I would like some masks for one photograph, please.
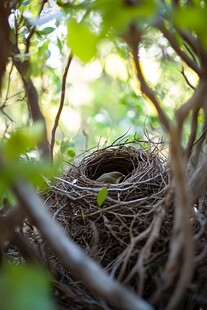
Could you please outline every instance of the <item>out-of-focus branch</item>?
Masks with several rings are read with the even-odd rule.
[[[30,44],[31,39],[35,31],[36,27],[34,26],[32,26],[32,27],[29,34],[26,39],[26,45],[25,54],[27,54],[29,52]],[[48,0],[42,0],[42,3],[41,3],[38,15],[39,17],[44,7],[45,3],[47,3]]]
[[[200,161],[201,161],[200,165],[199,165],[191,178],[189,182],[189,187],[193,192],[193,202],[195,203],[206,188],[207,180],[207,174],[205,173],[207,170],[207,153],[205,153],[201,159]]]
[[[158,29],[161,31],[172,47],[180,58],[191,68],[200,76],[201,74],[201,70],[196,62],[189,57],[180,47],[176,40],[171,32],[169,32],[163,24],[164,23],[162,23],[158,25]]]
[[[80,279],[85,284],[87,288],[96,293],[118,309],[131,310],[152,310],[151,306],[137,295],[136,295],[114,280],[102,270],[100,266],[87,256],[82,249],[75,245],[71,239],[65,235],[65,233],[57,223],[53,221],[43,202],[31,187],[26,183],[21,182],[13,185],[13,190],[20,204],[24,209],[24,210],[30,217],[40,232],[48,242],[48,243],[56,254],[64,264],[66,266],[70,269],[70,272]]]
[[[28,64],[28,60],[24,60],[23,62],[15,58],[16,53],[17,54],[21,54],[21,52],[16,44],[10,42],[10,54],[12,54],[13,58],[13,63],[17,69],[21,77],[25,90],[27,97],[28,103],[28,107],[31,114],[31,116],[34,122],[36,121],[40,121],[43,123],[44,127],[43,137],[42,141],[38,146],[40,153],[41,156],[45,158],[49,158],[49,145],[47,137],[47,132],[45,119],[40,109],[38,99],[38,94],[36,89],[31,78],[27,76]],[[29,53],[30,42],[35,30],[34,26],[30,32],[26,40],[26,49],[25,53]],[[39,15],[40,15],[44,6],[44,4],[48,1],[46,0],[42,0],[41,7],[40,5]],[[10,34],[12,31],[10,28],[9,30]]]
[[[38,147],[40,151],[40,155],[45,158],[49,158],[49,145],[47,137],[47,132],[45,119],[40,109],[38,99],[38,94],[36,89],[31,79],[32,78],[26,77],[27,64],[28,65],[26,61],[21,62],[13,57],[13,62],[19,73],[21,77],[24,86],[28,101],[28,105],[33,121],[40,121],[43,123],[44,127],[43,138],[42,142]],[[14,55],[15,54],[20,54],[19,48],[14,45],[12,47]]]
[[[58,126],[60,117],[64,104],[65,95],[66,85],[66,81],[68,72],[72,59],[72,55],[70,54],[68,58],[68,59],[64,72],[62,80],[62,85],[61,98],[59,107],[55,120],[54,125],[52,131],[51,143],[50,148],[50,155],[52,161],[53,159],[53,153],[55,140],[55,136],[56,130]]]
[[[204,79],[200,79],[199,83],[194,92],[192,96],[192,97],[189,98],[185,104],[184,104],[177,110],[176,115],[178,126],[181,131],[183,124],[183,123],[188,114],[189,114],[190,110],[194,111],[200,107],[201,107],[203,102],[205,102],[207,85],[207,81]]]
[[[186,149],[186,158],[189,159],[196,137],[198,121],[198,118],[199,108],[198,108],[193,111],[193,112],[191,124],[191,129],[190,136],[188,140],[188,143]]]
[[[191,84],[186,75],[184,69],[184,68],[182,65],[181,73],[183,76],[187,84],[191,89],[195,90],[195,87]]]
[[[140,81],[141,89],[141,90],[151,101],[155,107],[158,113],[160,120],[162,124],[169,133],[170,127],[170,123],[168,118],[161,107],[159,102],[156,97],[155,93],[153,91],[149,86],[145,80],[144,76],[141,69],[140,64],[138,57],[138,50],[137,45],[135,46],[136,45],[132,46],[131,45],[132,49],[134,62],[136,67],[138,80]]]
[[[24,218],[24,213],[22,209],[16,207],[9,210],[0,216],[0,225],[1,229],[0,240],[0,244],[11,239],[13,237],[16,227],[21,226],[23,218]]]
[[[9,36],[10,30],[8,20],[9,13],[10,13],[6,5],[6,1],[5,0],[1,0],[0,3],[0,30],[1,28],[0,35],[0,80],[0,91],[1,89],[2,81],[6,68],[7,62],[9,55]]]
[[[184,156],[181,145],[181,130],[178,125],[177,127],[172,129],[170,133],[171,151],[172,164],[175,182],[175,212],[173,228],[173,237],[171,241],[170,248],[169,259],[168,259],[164,273],[164,285],[163,289],[168,288],[172,283],[172,279],[175,279],[175,276],[179,276],[173,293],[168,303],[167,310],[171,310],[175,308],[185,292],[187,287],[191,280],[193,274],[194,266],[193,262],[194,254],[192,231],[190,219],[192,202],[189,193],[189,189],[185,181],[186,159]],[[180,266],[179,270],[175,271],[175,266]]]

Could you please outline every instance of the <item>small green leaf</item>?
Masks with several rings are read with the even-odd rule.
[[[72,149],[70,149],[67,151],[67,155],[71,157],[72,158],[74,158],[76,154]]]
[[[101,207],[105,201],[107,197],[108,192],[108,188],[107,187],[103,187],[98,193],[97,198],[97,202],[99,207]]]
[[[46,35],[51,33],[56,29],[52,27],[47,27],[41,30],[38,30],[37,32],[42,35]]]

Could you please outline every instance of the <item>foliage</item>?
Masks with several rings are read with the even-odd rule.
[[[27,309],[36,310],[50,310],[55,309],[50,298],[49,277],[47,273],[41,268],[33,265],[24,266],[20,266],[10,265],[6,264],[0,274],[0,296],[2,301],[1,308],[3,310],[11,310],[9,309],[18,310],[29,310]]]
[[[43,127],[41,123],[36,123],[29,128],[25,129],[19,129],[11,133],[11,135],[0,144],[1,156],[0,163],[1,167],[0,172],[0,209],[5,198],[7,198],[11,205],[15,205],[16,201],[11,191],[11,185],[22,180],[28,180],[35,186],[39,189],[44,189],[48,186],[47,182],[52,181],[53,177],[58,174],[61,166],[59,161],[54,162],[54,165],[52,166],[49,160],[40,160],[36,155],[35,150],[36,146],[42,139]]]

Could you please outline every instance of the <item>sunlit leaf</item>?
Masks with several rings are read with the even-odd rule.
[[[108,192],[108,188],[107,187],[103,187],[98,193],[97,198],[97,202],[99,207],[101,207],[105,201],[107,197]]]
[[[38,143],[42,141],[43,131],[43,127],[44,129],[42,122],[36,122],[34,125],[28,128],[20,129],[12,133],[10,138],[9,138],[5,144],[5,150],[4,148],[6,160],[7,159],[12,159],[17,157],[23,153],[34,148]]]
[[[97,49],[97,45],[99,41],[99,39],[97,35],[90,29],[90,25],[87,23],[83,22],[79,22],[79,23],[73,19],[70,19],[68,23],[68,45],[71,49],[73,54],[74,54],[80,58],[83,62],[88,62],[96,55]]]
[[[47,27],[41,30],[38,30],[38,33],[42,35],[46,35],[51,33],[56,29],[52,27]]]

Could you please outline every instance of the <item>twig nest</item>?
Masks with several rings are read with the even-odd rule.
[[[73,240],[83,248],[92,257],[96,260],[110,273],[122,282],[137,289],[143,294],[146,288],[145,281],[152,271],[159,274],[160,270],[159,254],[167,247],[168,241],[166,237],[170,228],[168,224],[167,231],[163,231],[163,235],[154,234],[154,230],[158,229],[159,222],[162,217],[162,201],[167,189],[168,180],[166,170],[165,160],[160,157],[160,151],[156,146],[146,149],[134,147],[119,146],[99,150],[85,157],[78,166],[71,169],[62,177],[56,185],[51,187],[51,192],[47,199],[54,217],[60,222]],[[103,184],[95,180],[103,174],[112,171],[117,171],[125,176],[118,184]],[[108,191],[102,206],[97,203],[97,196],[104,186]],[[79,293],[77,282],[74,289],[79,297],[81,291],[85,305],[88,299],[88,294],[80,284]],[[74,277],[68,273],[61,276],[68,282],[73,283]],[[153,234],[153,248],[149,245],[143,249],[142,247],[147,244],[147,239],[152,238]],[[137,280],[141,273],[144,278],[138,284]],[[135,267],[139,258],[141,268]],[[148,295],[155,291],[155,286],[151,291]],[[61,267],[58,272],[62,273]],[[57,270],[57,263],[55,269]]]

